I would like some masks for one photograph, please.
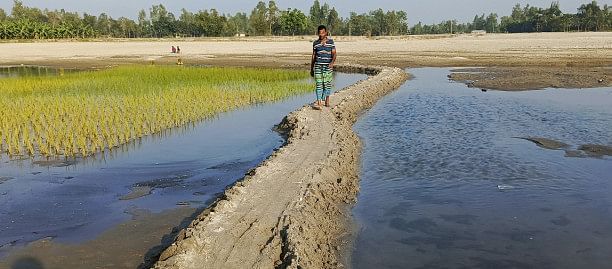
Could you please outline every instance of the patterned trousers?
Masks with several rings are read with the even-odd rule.
[[[316,93],[317,100],[325,100],[331,93],[332,84],[333,76],[332,70],[330,69],[328,65],[319,64],[315,64],[314,68],[314,72],[316,85],[316,89],[315,93]]]

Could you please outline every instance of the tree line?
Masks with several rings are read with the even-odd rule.
[[[250,13],[240,12],[233,14],[222,14],[215,9],[192,11],[182,9],[178,17],[161,4],[153,6],[147,10],[140,10],[136,20],[124,17],[114,18],[105,13],[96,15],[58,10],[51,10],[25,6],[20,0],[15,0],[10,15],[0,8],[0,39],[44,39],[109,37],[118,38],[208,37],[216,37],[242,35],[260,36],[301,35],[314,34],[317,25],[326,24],[332,35],[361,36],[373,36],[421,34],[461,33],[476,30],[485,30],[489,32],[530,32],[553,31],[612,31],[612,13],[607,4],[600,8],[596,1],[579,6],[577,14],[565,14],[561,12],[558,2],[553,2],[549,8],[540,8],[527,5],[523,7],[517,4],[513,9],[511,15],[498,18],[497,14],[475,16],[472,22],[462,23],[452,20],[430,25],[419,23],[409,28],[405,11],[376,9],[365,13],[351,12],[348,17],[341,17],[335,8],[326,3],[315,0],[307,14],[296,8],[280,9],[274,1],[258,2]]]
[[[325,24],[334,35],[401,35],[408,34],[407,14],[403,11],[385,11],[379,9],[363,14],[351,13],[349,18],[341,18],[336,9],[327,3],[321,4],[318,0],[314,1],[307,15],[299,9],[280,9],[274,1],[265,2],[260,1],[250,13],[240,12],[233,14],[223,14],[214,9],[192,12],[183,8],[178,17],[161,4],[139,12],[136,20],[124,17],[115,19],[105,13],[97,15],[83,14],[62,10],[51,10],[25,6],[21,1],[15,0],[10,16],[0,8],[0,39],[41,39],[106,37],[121,38],[203,37],[216,37],[242,35],[260,36],[281,35],[299,35],[314,34],[318,25]]]
[[[472,22],[464,23],[459,23],[455,20],[447,20],[437,24],[430,24],[430,25],[419,23],[410,28],[411,34],[433,34],[466,33],[476,30],[483,30],[490,33],[510,33],[533,32],[557,32],[580,31],[612,31],[612,8],[606,4],[602,7],[595,1],[578,6],[577,13],[563,13],[560,8],[559,2],[555,1],[547,8],[543,8],[527,5],[523,7],[519,4],[515,5],[512,10],[511,15],[499,17],[496,13],[491,13],[487,16],[484,14],[475,16]]]

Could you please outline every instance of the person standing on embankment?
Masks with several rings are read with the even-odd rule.
[[[333,75],[333,68],[336,58],[336,48],[333,40],[329,38],[326,26],[320,25],[318,28],[318,40],[313,42],[313,50],[311,64],[311,76],[314,76],[316,84],[316,89],[315,91],[317,100],[314,106],[315,109],[320,109],[324,99],[326,108],[330,106],[329,97],[331,93],[331,86]]]

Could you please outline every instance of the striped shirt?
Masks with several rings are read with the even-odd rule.
[[[318,39],[317,40],[313,42],[313,51],[315,54],[315,64],[324,65],[328,65],[332,62],[333,58],[332,51],[333,50],[335,49],[335,45],[333,40],[329,38],[327,38],[326,43],[322,45],[322,41]]]

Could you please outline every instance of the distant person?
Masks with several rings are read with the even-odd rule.
[[[171,51],[172,53],[176,53],[177,51],[178,50],[174,47],[176,46],[172,46]]]
[[[313,107],[320,110],[324,100],[326,108],[330,106],[330,102],[329,97],[331,93],[331,86],[333,75],[333,69],[336,58],[336,48],[334,42],[331,38],[328,38],[327,26],[321,25],[318,28],[318,40],[313,42],[313,50],[311,64],[311,74],[315,79],[316,85],[316,89],[315,91],[317,100]]]
[[[176,46],[176,53],[179,53],[179,55],[181,51],[179,46]]]

